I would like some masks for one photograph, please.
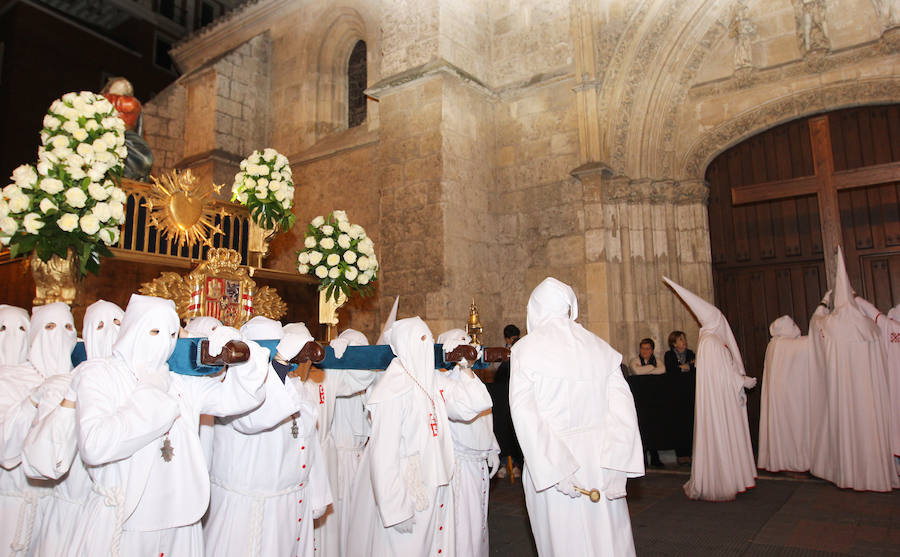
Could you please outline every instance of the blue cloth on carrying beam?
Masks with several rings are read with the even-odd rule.
[[[353,369],[382,370],[386,369],[395,356],[389,345],[375,345],[373,346],[350,346],[346,348],[342,358],[338,359],[330,346],[325,347],[326,356],[322,362],[315,364],[318,368],[329,369]],[[204,366],[199,363],[199,344],[202,338],[179,338],[174,352],[168,360],[169,370],[183,375],[200,376],[215,374],[222,368],[218,366]],[[435,343],[435,369],[450,369],[454,364],[443,361],[443,345]],[[72,352],[72,362],[75,367],[87,359],[84,344],[80,340]],[[279,340],[257,340],[256,342],[270,351],[271,357],[275,355]],[[478,370],[488,365],[479,359],[473,367]]]

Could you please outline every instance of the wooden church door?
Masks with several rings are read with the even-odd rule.
[[[789,122],[756,135],[719,155],[707,168],[706,178],[710,186],[709,220],[716,303],[728,319],[740,346],[747,373],[761,379],[770,323],[782,315],[790,315],[805,334],[810,316],[833,280],[834,250],[839,243],[844,251],[850,280],[857,292],[885,312],[900,301],[900,161],[900,105],[857,107]],[[754,446],[758,438],[760,387],[751,391],[748,408]]]

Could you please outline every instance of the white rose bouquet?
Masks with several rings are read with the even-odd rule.
[[[298,252],[298,271],[302,274],[312,274],[320,280],[320,290],[326,290],[326,299],[337,300],[341,292],[349,298],[352,289],[366,296],[373,292],[372,282],[376,280],[379,267],[372,240],[367,236],[364,227],[350,223],[344,211],[334,211],[326,217],[316,216],[308,226],[308,230],[304,243],[305,249]]]
[[[89,92],[67,94],[52,103],[44,119],[37,165],[22,165],[15,169],[11,177],[13,183],[3,188],[0,198],[0,243],[9,246],[12,257],[34,251],[41,260],[48,261],[54,254],[66,259],[69,247],[74,249],[82,275],[89,271],[97,274],[101,256],[112,256],[107,246],[118,244],[121,226],[125,219],[124,208],[127,196],[118,186],[127,152],[125,145],[125,125],[110,102],[102,96]]]
[[[294,188],[291,169],[287,158],[270,147],[262,151],[255,151],[240,163],[240,171],[236,174],[232,190],[232,201],[248,207],[252,218],[262,229],[273,229],[277,225],[284,231],[292,228],[296,216],[291,211],[293,202]]]

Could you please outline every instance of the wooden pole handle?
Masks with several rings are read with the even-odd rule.
[[[199,345],[200,353],[200,363],[205,366],[221,366],[247,362],[250,356],[250,347],[244,342],[236,340],[230,341],[224,345],[221,353],[217,355],[213,355],[209,354],[209,340],[202,340]]]
[[[477,352],[476,348],[470,345],[460,345],[450,352],[444,354],[444,361],[450,363],[456,363],[465,358],[471,365],[477,358]]]
[[[321,345],[314,341],[308,341],[295,357],[290,360],[293,363],[301,364],[309,361],[315,364],[324,361],[326,354],[325,349]]]
[[[510,349],[505,347],[483,347],[482,360],[487,363],[509,361],[510,357]]]

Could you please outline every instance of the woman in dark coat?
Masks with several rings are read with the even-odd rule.
[[[673,418],[673,443],[675,447],[678,463],[685,466],[691,462],[693,435],[696,368],[696,357],[694,352],[687,347],[686,334],[682,331],[672,331],[667,338],[670,349],[665,355],[666,376],[672,381],[673,402],[672,406]]]

